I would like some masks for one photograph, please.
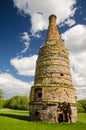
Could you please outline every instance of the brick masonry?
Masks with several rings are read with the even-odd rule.
[[[55,15],[51,15],[49,18],[49,25],[47,35],[45,40],[45,44],[40,48],[36,65],[36,69],[35,73],[34,84],[31,88],[30,97],[30,108],[29,106],[30,119],[33,120],[37,121],[37,120],[45,122],[76,122],[77,120],[77,115],[76,96],[76,91],[74,87],[73,87],[71,74],[70,71],[70,66],[68,56],[68,52],[67,48],[65,48],[63,41],[60,36],[56,26],[56,17]]]

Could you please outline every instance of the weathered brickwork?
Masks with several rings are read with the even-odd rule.
[[[60,36],[57,29],[56,24],[56,17],[55,15],[51,15],[49,18],[49,23],[48,32],[45,40],[45,44],[40,48],[36,65],[36,69],[35,73],[34,84],[31,89],[30,96],[30,110],[29,108],[30,114],[30,119],[33,120],[37,120],[47,122],[76,122],[77,120],[77,116],[76,97],[76,91],[74,87],[73,87],[71,74],[70,71],[70,67],[69,63],[68,54],[67,48],[65,48],[63,41]]]

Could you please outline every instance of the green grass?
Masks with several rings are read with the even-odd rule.
[[[72,124],[65,123],[61,124],[53,123],[54,124],[50,123],[34,122],[32,122],[28,121],[28,111],[11,110],[8,109],[4,109],[0,110],[0,130],[86,130],[86,114],[84,113],[78,114],[78,119],[77,123],[70,123]]]

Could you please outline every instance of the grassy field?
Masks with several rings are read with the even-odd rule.
[[[32,122],[28,121],[28,112],[26,111],[11,110],[7,109],[3,109],[1,110],[0,111],[0,130],[86,130],[86,114],[84,113],[78,114],[78,119],[77,123],[70,123],[72,124],[65,123],[61,124],[53,123],[54,124],[48,123],[36,122]]]

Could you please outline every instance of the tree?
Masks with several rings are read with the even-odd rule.
[[[0,89],[0,98],[2,98],[2,89]]]
[[[7,108],[13,109],[24,110],[28,110],[29,105],[28,104],[28,97],[26,96],[15,96],[11,98],[4,101],[4,107]]]
[[[82,105],[78,100],[77,102],[77,111],[78,113],[82,113],[85,112],[85,111]]]
[[[0,88],[0,110],[3,106],[2,99],[2,90]]]
[[[81,100],[77,101],[80,103],[83,108],[86,114],[86,99]]]

